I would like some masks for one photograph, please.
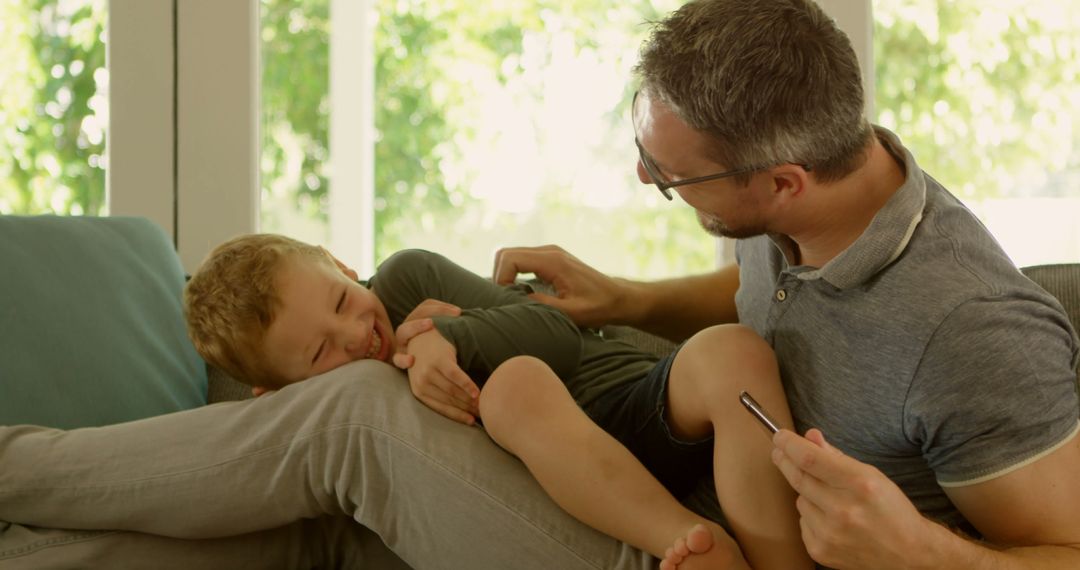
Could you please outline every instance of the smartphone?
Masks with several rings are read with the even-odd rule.
[[[779,427],[776,423],[764,410],[748,392],[742,391],[739,398],[744,407],[768,429],[773,434],[778,433]]]

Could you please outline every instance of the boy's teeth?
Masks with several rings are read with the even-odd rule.
[[[382,340],[381,336],[379,335],[377,331],[373,330],[372,333],[373,337],[371,346],[367,355],[366,354],[366,358],[373,358],[378,355],[381,348]]]

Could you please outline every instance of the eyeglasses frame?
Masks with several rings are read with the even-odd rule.
[[[636,133],[636,125],[633,121],[633,112],[636,107],[636,100],[639,92],[635,92],[631,103],[631,118],[635,135],[634,140],[639,152],[639,159],[652,182],[663,196],[669,201],[674,200],[670,190],[672,188],[727,178],[743,174],[748,174],[760,171],[770,167],[755,167],[736,169],[715,174],[689,178],[669,182],[664,180],[658,168],[641,144]],[[800,165],[806,172],[811,170],[810,165]]]

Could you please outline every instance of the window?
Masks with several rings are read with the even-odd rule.
[[[106,167],[105,140],[108,124],[108,73],[105,67],[105,42],[106,0],[15,0],[0,3],[0,58],[4,63],[0,68],[0,214],[34,214],[43,213],[100,215],[106,213],[105,172]]]
[[[496,246],[558,243],[604,271],[632,277],[660,277],[706,270],[715,264],[715,245],[701,232],[691,209],[672,205],[637,181],[629,108],[637,50],[648,29],[644,24],[680,5],[677,0],[616,3],[582,0],[482,3],[447,0],[404,1],[377,0],[374,46],[376,131],[374,179],[375,260],[380,260],[399,248],[418,247],[437,251],[482,274],[488,274]],[[327,93],[330,74],[327,52],[330,22],[327,1],[262,0],[263,81],[262,228],[319,243],[327,242],[328,147]]]
[[[1080,116],[1080,5],[1056,0],[874,0],[874,45],[877,121],[898,134],[924,168],[977,213],[1018,265],[1080,261]]]

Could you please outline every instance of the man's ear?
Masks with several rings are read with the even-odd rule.
[[[787,197],[793,197],[801,194],[810,182],[810,174],[803,166],[792,164],[784,164],[773,168],[770,172],[772,178],[773,188],[775,193],[784,195]]]
[[[262,386],[254,386],[251,391],[254,397],[258,397],[272,390]]]
[[[320,246],[319,249],[325,253],[330,259],[332,259],[336,266],[351,279],[354,281],[358,281],[358,276],[357,272],[350,268],[334,256],[327,250]]]

